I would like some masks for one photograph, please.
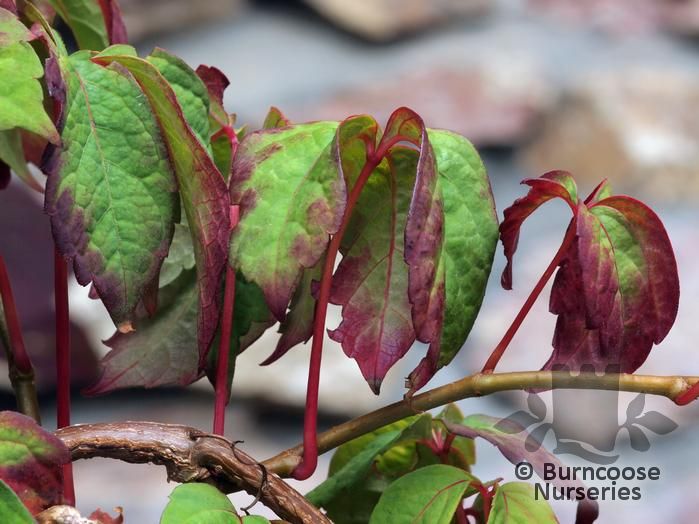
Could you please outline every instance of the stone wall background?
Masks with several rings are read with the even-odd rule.
[[[178,54],[194,66],[203,63],[220,67],[232,81],[224,102],[241,122],[259,127],[270,105],[277,105],[293,120],[334,119],[368,111],[382,123],[394,108],[406,104],[422,114],[429,126],[449,128],[464,134],[480,147],[492,181],[499,212],[524,192],[518,181],[554,168],[573,171],[584,193],[606,176],[616,190],[643,198],[661,214],[677,252],[682,288],[680,314],[673,330],[638,373],[699,374],[696,318],[699,311],[699,246],[699,0],[308,0],[304,1],[184,0],[122,0],[127,25],[142,54],[158,45]],[[228,436],[245,441],[244,448],[261,459],[299,441],[309,347],[295,349],[271,368],[257,366],[273,349],[274,333],[270,332],[240,358],[228,420]],[[645,494],[640,502],[602,503],[600,523],[690,522],[699,508],[693,489],[699,479],[695,434],[699,403],[680,410],[664,399],[647,398],[646,410],[659,410],[680,424],[678,431],[663,437],[651,435],[651,450],[643,454],[630,449],[625,434],[619,435],[620,465],[659,466],[662,480],[642,486]],[[560,242],[568,217],[564,207],[553,202],[524,228],[514,292],[501,291],[498,283],[504,260],[500,249],[480,317],[461,354],[429,384],[436,386],[477,370],[501,336]],[[170,489],[160,468],[95,460],[76,464],[78,503],[85,510],[123,505],[127,522],[156,523]],[[209,427],[212,397],[208,384],[201,383],[185,390],[119,393],[96,399],[76,399],[74,422],[151,419]],[[325,425],[401,398],[403,379],[425,350],[415,347],[408,359],[390,373],[379,399],[372,395],[352,361],[346,359],[338,346],[328,340],[324,356],[321,402]],[[542,296],[502,363],[502,371],[535,368],[547,358],[555,320]],[[37,325],[31,346],[47,378],[53,373],[41,326],[51,306],[32,302],[31,297],[50,292],[50,282],[35,278],[43,269],[29,265],[19,255],[8,259],[11,273],[19,275],[21,315]],[[86,336],[76,386],[90,381],[94,368],[89,345],[100,354],[106,349],[99,343],[114,330],[100,305],[87,299],[87,291],[73,284],[72,304],[77,330]],[[460,403],[463,410],[504,416],[525,405],[525,394],[505,394]],[[39,201],[34,215],[21,217],[10,206],[0,205],[0,221],[26,226],[28,235],[44,238],[46,253],[51,253]],[[484,442],[480,444],[477,474],[512,479],[512,467]],[[593,412],[600,393],[581,393],[577,410]],[[0,235],[0,250],[9,254],[21,243],[16,237]],[[573,504],[555,504],[562,522],[573,522]],[[327,466],[327,456],[315,476],[300,488],[305,491],[321,480]],[[14,182],[8,194],[13,199],[29,199]],[[50,385],[43,405],[50,425],[52,413]],[[13,407],[11,395],[0,396],[2,406]],[[629,397],[622,397],[622,415]]]

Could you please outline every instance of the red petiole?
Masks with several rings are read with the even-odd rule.
[[[226,270],[224,297],[221,325],[221,333],[218,351],[215,385],[215,403],[213,429],[213,434],[223,435],[225,428],[225,410],[230,398],[230,394],[228,386],[228,376],[230,345],[234,314],[236,278],[235,270],[227,263]],[[239,220],[239,208],[237,205],[230,208],[230,228],[231,232],[237,225]]]
[[[304,418],[304,429],[303,438],[304,444],[302,460],[292,473],[293,477],[298,480],[304,480],[310,477],[316,469],[318,457],[317,434],[317,419],[321,361],[326,318],[329,301],[335,263],[342,239],[355,206],[368,179],[372,173],[388,153],[391,148],[400,142],[409,142],[405,137],[398,135],[381,142],[378,149],[374,149],[373,144],[368,144],[366,162],[356,181],[349,195],[340,227],[330,240],[323,270],[315,312],[312,343]]]
[[[554,257],[545,271],[535,286],[507,331],[488,359],[481,372],[485,374],[492,373],[502,357],[507,348],[549,280],[553,276],[563,257],[568,250],[576,235],[576,219],[574,218],[569,225],[562,243]]]
[[[70,425],[70,408],[71,404],[70,393],[71,383],[70,360],[70,331],[67,262],[54,247],[54,270],[55,316],[57,391],[57,425],[59,429]],[[64,494],[65,502],[71,506],[75,506],[75,495],[73,477],[72,462],[63,466],[64,484]]]

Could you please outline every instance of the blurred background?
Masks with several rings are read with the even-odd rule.
[[[556,168],[572,171],[585,194],[606,177],[617,192],[635,195],[653,207],[664,221],[676,251],[682,288],[679,316],[671,334],[653,353],[638,373],[699,375],[699,354],[695,347],[699,306],[699,206],[699,0],[148,0],[121,0],[130,38],[144,55],[157,45],[177,54],[194,67],[202,63],[220,68],[232,80],[224,101],[241,123],[259,128],[270,105],[278,106],[292,121],[339,119],[358,113],[371,113],[382,124],[395,107],[407,105],[421,114],[429,127],[447,128],[463,134],[477,145],[489,170],[499,213],[526,190],[518,181]],[[40,202],[15,180],[0,196],[0,250],[9,265],[29,350],[39,371],[45,421],[53,425],[53,324],[50,232]],[[309,347],[296,348],[272,367],[257,367],[275,347],[273,329],[239,358],[226,435],[260,460],[300,441]],[[618,466],[660,467],[661,480],[641,484],[641,501],[602,502],[599,523],[694,522],[699,509],[694,490],[699,480],[697,426],[699,403],[680,409],[665,399],[647,397],[644,409],[660,411],[680,426],[664,437],[649,433],[651,448],[643,453],[631,448],[624,430],[617,434]],[[183,390],[125,391],[98,398],[80,398],[79,389],[94,380],[97,360],[107,349],[100,343],[114,331],[101,304],[88,299],[86,290],[73,283],[72,297],[75,391],[74,422],[149,419],[209,428],[214,394],[204,381]],[[478,371],[557,249],[570,216],[564,205],[552,202],[524,226],[516,264],[514,290],[506,293],[498,285],[504,262],[500,246],[483,307],[470,338],[452,365],[435,376],[429,388]],[[75,463],[77,503],[84,512],[124,505],[126,523],[156,523],[171,491],[162,468],[95,460]],[[328,340],[324,356],[321,392],[322,426],[327,426],[403,397],[403,380],[426,350],[418,344],[390,373],[378,398],[371,393],[354,362],[345,358],[340,347]],[[537,369],[549,356],[555,317],[547,312],[547,296],[542,296],[503,360],[500,370]],[[581,391],[571,401],[572,425],[595,425],[595,406],[617,400],[621,425],[631,396]],[[504,416],[526,406],[526,393],[505,393],[459,403],[464,412]],[[488,444],[481,441],[475,473],[482,478],[514,480],[513,467]],[[298,487],[304,493],[324,478],[329,458],[324,456],[317,474]],[[554,503],[562,523],[573,522],[574,503]],[[15,402],[5,380],[0,395],[0,408],[12,409]],[[585,464],[563,454],[559,458],[568,464]],[[251,497],[235,495],[233,500],[244,506]],[[543,395],[549,405],[548,418],[555,416],[550,396]],[[329,325],[334,328],[339,316],[331,311]],[[551,434],[544,445],[556,446]],[[258,506],[252,512],[270,514]]]

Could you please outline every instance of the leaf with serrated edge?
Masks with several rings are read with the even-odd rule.
[[[155,66],[168,83],[174,92],[183,114],[187,123],[203,145],[208,148],[210,127],[209,122],[209,97],[206,86],[193,70],[180,58],[173,55],[157,47],[146,59],[150,63]]]
[[[77,279],[83,286],[92,281],[115,323],[124,331],[129,331],[137,307],[153,289],[172,237],[177,209],[176,185],[158,126],[134,78],[120,67],[102,67],[93,63],[89,52],[84,51],[59,59],[67,97],[62,119],[63,148],[56,149],[48,167],[49,174],[46,192],[46,210],[49,215],[57,245],[63,255],[73,260]]]
[[[104,65],[114,62],[122,65],[133,74],[145,94],[160,125],[176,176],[187,219],[193,239],[199,289],[198,344],[201,369],[205,366],[206,358],[218,324],[220,312],[220,285],[225,267],[230,231],[229,198],[224,180],[210,156],[186,121],[173,89],[153,65],[144,60],[130,56],[94,57],[95,61]]]
[[[393,149],[387,163],[380,165],[369,178],[353,211],[341,247],[343,258],[334,275],[330,302],[342,306],[342,321],[336,330],[330,331],[330,338],[342,344],[345,354],[357,361],[364,377],[374,392],[379,393],[380,385],[387,372],[411,347],[415,339],[408,293],[408,267],[403,256],[403,234],[414,183],[418,155],[411,149],[399,147]]]
[[[41,61],[29,43],[36,37],[19,20],[12,12],[0,8],[0,74],[2,78],[0,85],[0,131],[4,131],[21,128],[43,137],[55,144],[60,143],[60,138],[54,125],[44,109],[42,88],[39,79],[45,74]],[[15,155],[24,157],[20,150]]]
[[[161,289],[158,296],[159,308],[153,317],[135,321],[135,332],[126,334],[116,333],[104,343],[112,349],[100,362],[101,373],[98,381],[84,393],[88,395],[102,394],[118,389],[137,386],[149,388],[167,385],[188,385],[200,377],[196,347],[196,335],[198,300],[198,292],[194,271],[180,276],[178,280],[168,286]]]
[[[280,337],[273,353],[260,364],[267,365],[271,364],[283,356],[290,349],[299,344],[307,342],[312,337],[316,301],[312,290],[314,283],[320,282],[325,257],[322,257],[315,266],[304,270],[300,281],[294,293],[287,316],[281,323],[279,329]]]
[[[523,524],[527,523],[546,524],[558,524],[558,520],[549,504],[542,495],[535,497],[535,489],[533,485],[523,482],[510,482],[499,486],[493,498],[488,520],[488,524]]]
[[[507,264],[502,274],[501,281],[503,288],[508,290],[512,288],[512,265],[514,255],[517,249],[521,225],[538,207],[554,198],[560,198],[564,200],[575,214],[578,203],[577,188],[571,174],[561,171],[553,171],[534,179],[526,179],[522,183],[531,186],[527,195],[518,199],[508,208],[504,212],[504,219],[500,226],[500,235],[507,260]]]
[[[444,465],[433,465],[419,469],[404,476],[393,482],[382,495],[371,516],[369,524],[450,524],[458,505],[472,482],[478,482],[471,474],[455,467]]]
[[[553,342],[554,351],[543,369],[554,369],[634,372],[646,359],[653,345],[663,340],[672,326],[676,317],[679,299],[679,281],[672,246],[662,223],[655,213],[643,203],[627,196],[611,196],[609,185],[604,181],[581,203],[578,198],[574,182],[570,174],[563,172],[555,172],[525,182],[532,187],[528,195],[519,199],[506,212],[501,231],[505,252],[510,262],[514,253],[521,224],[540,204],[554,197],[560,197],[568,203],[575,216],[568,229],[573,240],[562,255],[552,288],[549,310],[558,316]],[[506,288],[511,284],[511,264],[502,278]]]
[[[62,466],[70,461],[70,453],[62,441],[36,424],[31,418],[12,411],[1,411],[0,416],[0,477],[17,495],[33,515],[51,506],[62,502],[63,490]]]
[[[177,486],[169,496],[169,501],[161,517],[160,524],[240,524],[241,519],[237,514],[235,508],[226,495],[211,485],[202,483],[190,483]]]
[[[419,340],[430,343],[427,355],[410,375],[408,382],[411,392],[420,389],[442,367],[451,362],[466,340],[478,314],[485,292],[498,238],[498,224],[490,182],[481,159],[472,144],[458,134],[440,130],[429,130],[428,134],[435,158],[437,174],[431,202],[420,202],[428,196],[413,196],[406,234],[406,259],[411,268],[410,283],[413,318]],[[429,192],[429,183],[419,179],[431,171],[427,168],[419,171],[416,192]],[[432,245],[425,237],[430,231],[433,238],[442,235],[442,241]],[[435,208],[443,214],[442,232]],[[421,226],[422,220],[433,226]]]
[[[318,122],[288,127],[280,130],[260,131],[248,134],[239,146],[234,163],[231,184],[231,203],[240,205],[240,222],[231,235],[230,263],[263,290],[270,309],[278,320],[283,320],[289,303],[304,268],[313,267],[325,251],[330,234],[335,233],[339,227],[345,205],[346,187],[336,164],[335,138],[337,123]]]
[[[35,522],[31,514],[12,490],[1,478],[0,480],[0,520],[5,524],[34,524]]]

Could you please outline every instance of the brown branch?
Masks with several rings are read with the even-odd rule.
[[[260,500],[282,518],[292,523],[330,524],[330,520],[293,488],[273,473],[267,475],[264,467],[224,438],[204,433],[191,427],[151,422],[122,422],[76,425],[57,430],[56,434],[70,450],[73,460],[101,457],[112,458],[131,463],[150,463],[167,467],[168,479],[178,482],[188,482],[197,481],[213,483],[226,492],[242,489],[253,496],[260,495]]]
[[[478,373],[459,380],[387,406],[334,427],[318,435],[318,451],[322,454],[364,434],[419,412],[442,406],[460,400],[509,390],[552,389],[585,389],[612,390],[643,393],[665,396],[673,401],[694,384],[699,382],[699,377],[661,376],[651,376],[609,373],[602,375],[591,373],[582,373],[574,376],[567,372],[534,371],[528,372],[486,374]],[[289,476],[301,459],[304,447],[300,444],[267,460],[263,463],[269,470],[283,477]]]

